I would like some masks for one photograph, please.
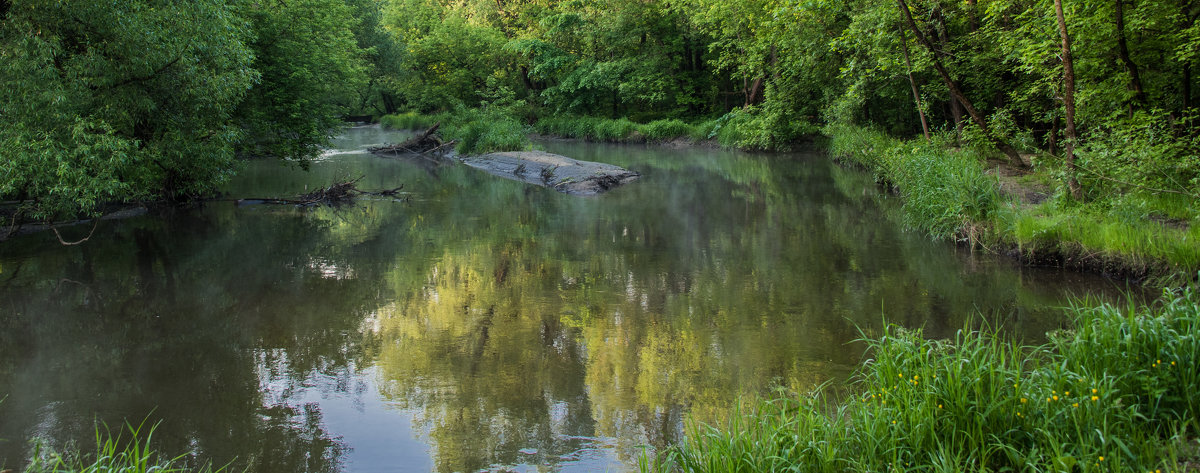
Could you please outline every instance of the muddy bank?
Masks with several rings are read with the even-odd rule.
[[[636,180],[640,174],[621,167],[609,164],[577,160],[543,151],[494,152],[478,156],[466,156],[458,159],[465,164],[497,176],[551,188],[563,193],[586,196],[599,194]]]

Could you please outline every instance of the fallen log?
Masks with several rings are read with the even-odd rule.
[[[455,141],[443,142],[436,132],[440,126],[440,122],[435,124],[424,132],[409,139],[401,143],[368,148],[369,152],[377,154],[393,155],[402,153],[421,154],[430,154],[443,153],[456,142]]]
[[[352,202],[357,195],[371,195],[396,197],[404,186],[376,191],[365,191],[357,188],[357,184],[365,175],[355,179],[334,183],[329,186],[300,195],[295,198],[242,198],[235,201],[237,205],[275,204],[299,206],[303,207],[324,205],[336,207]]]

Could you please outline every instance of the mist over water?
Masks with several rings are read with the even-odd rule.
[[[63,248],[50,234],[31,234],[0,245],[0,467],[21,467],[35,435],[57,447],[91,448],[94,422],[162,422],[154,437],[158,450],[261,472],[348,471],[607,470],[631,469],[642,446],[658,447],[678,439],[687,416],[716,419],[736,401],[784,385],[798,390],[845,379],[861,359],[863,347],[852,340],[878,332],[884,319],[943,337],[982,319],[1033,341],[1062,324],[1056,310],[1072,295],[1118,296],[1117,283],[1084,274],[1022,267],[1003,257],[973,252],[901,228],[894,198],[881,194],[869,176],[837,167],[818,152],[761,155],[717,150],[543,142],[541,148],[574,158],[618,164],[642,173],[642,179],[599,197],[575,197],[423,158],[379,158],[360,151],[364,146],[402,140],[403,133],[353,127],[308,172],[269,161],[252,161],[228,187],[229,197],[287,197],[359,175],[362,189],[405,188],[404,198],[364,197],[351,207],[317,209],[210,202],[200,209],[103,223],[87,244]]]

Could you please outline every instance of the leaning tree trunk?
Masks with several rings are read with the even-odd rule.
[[[1130,75],[1131,88],[1134,90],[1136,103],[1140,106],[1146,106],[1147,99],[1140,76],[1139,70],[1136,64],[1130,56],[1125,32],[1124,13],[1123,5],[1125,0],[1115,0],[1115,22],[1117,36],[1118,56],[1128,70]],[[1061,6],[1057,6],[1056,9],[1061,11]],[[1059,28],[1064,28],[1061,23]],[[1065,28],[1062,33],[1065,35]]]
[[[919,90],[912,73],[912,67],[906,38],[903,27],[899,29],[902,49],[908,77],[912,90],[916,107],[921,123],[924,136],[927,142],[931,139],[928,125],[921,101]]]
[[[1022,168],[1026,166],[1015,149],[1002,139],[994,135],[983,116],[975,109],[971,101],[966,97],[958,83],[952,78],[936,53],[937,49],[929,41],[917,26],[905,0],[897,0],[903,17],[919,43],[933,54],[933,65],[952,95],[963,107],[974,122],[993,145],[1007,157],[1011,165]]]
[[[1070,193],[1076,199],[1082,198],[1081,188],[1075,176],[1075,160],[1074,151],[1076,139],[1074,90],[1075,86],[1070,41],[1065,22],[1065,17],[1062,5],[1062,0],[1054,0],[1058,26],[1062,43],[1062,57],[1064,72],[1064,88],[1063,99],[1065,111],[1065,145],[1066,155],[1065,159],[1067,182]]]

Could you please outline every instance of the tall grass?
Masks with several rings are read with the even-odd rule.
[[[763,401],[745,411],[737,410],[723,426],[690,425],[686,441],[642,462],[644,471],[919,471],[923,472],[998,471],[1154,472],[1180,470],[1181,455],[1196,455],[1194,440],[1200,413],[1195,394],[1200,387],[1196,363],[1200,363],[1200,296],[1184,291],[1155,308],[1079,305],[1069,309],[1077,329],[1056,334],[1048,345],[1034,347],[1018,346],[993,330],[961,331],[953,340],[927,340],[917,331],[889,328],[869,342],[870,357],[853,376],[851,397],[839,400],[817,393]]]
[[[384,128],[403,130],[422,130],[430,127],[437,122],[439,117],[435,115],[431,115],[421,114],[417,112],[407,112],[405,113],[381,116],[380,123]]]
[[[905,224],[910,227],[921,229],[938,238],[963,237],[974,240],[982,237],[978,225],[987,223],[1002,204],[998,181],[986,173],[980,158],[969,151],[953,151],[937,144],[914,141],[907,142],[895,139],[877,130],[839,125],[832,125],[825,130],[831,135],[831,151],[834,155],[863,166],[873,173],[877,181],[886,182],[896,187],[904,199],[903,207]]]
[[[664,141],[683,138],[689,138],[696,134],[694,130],[695,126],[678,119],[667,119],[652,121],[638,127],[639,131],[650,141]]]
[[[493,106],[482,108],[460,108],[449,114],[443,123],[441,132],[446,139],[457,141],[456,150],[462,154],[478,154],[499,151],[517,151],[529,148],[528,129],[505,107]]]
[[[1071,257],[1084,255],[1135,274],[1164,275],[1176,280],[1189,278],[1200,265],[1200,226],[1192,225],[1186,228],[1169,228],[1150,221],[1133,222],[1121,217],[1084,208],[1056,208],[1050,203],[1034,208],[1006,210],[997,214],[994,223],[999,233],[1005,240],[1014,242],[1024,253],[1036,254],[1046,252],[1059,253]]]
[[[711,138],[707,135],[713,126],[709,123],[707,131],[703,125],[693,125],[678,119],[669,119],[657,120],[642,124],[633,122],[627,119],[615,119],[579,116],[557,116],[541,118],[533,128],[540,134],[600,142],[652,142],[682,139],[693,141],[701,141]]]
[[[1049,256],[1064,262],[1132,276],[1153,276],[1155,282],[1178,285],[1195,276],[1200,267],[1200,212],[1185,199],[1174,196],[1113,195],[1082,204],[1059,197],[1034,206],[1007,200],[1000,194],[998,180],[984,168],[985,156],[972,149],[956,149],[943,142],[907,141],[897,139],[877,130],[833,123],[823,131],[830,136],[830,153],[837,158],[864,167],[879,181],[893,186],[903,197],[904,220],[907,226],[923,230],[938,238],[956,237],[989,245],[1014,246],[1021,252],[1036,259]],[[1159,224],[1171,218],[1174,224]]]
[[[212,473],[223,471],[224,467],[215,470],[209,465],[197,468],[191,468],[186,465],[187,454],[171,457],[167,457],[154,450],[151,445],[154,432],[159,424],[148,427],[144,421],[136,426],[126,422],[124,431],[113,435],[105,425],[97,424],[95,431],[95,454],[86,454],[75,452],[59,452],[47,446],[43,442],[35,440],[32,458],[25,470],[28,473],[60,473],[64,472],[93,473],[146,473],[150,472],[169,473],[195,472]],[[130,435],[126,439],[123,434]]]
[[[535,130],[541,134],[603,142],[618,142],[629,141],[633,134],[637,129],[637,125],[628,119],[611,119],[595,117],[571,116],[559,116],[540,119],[535,126]]]

